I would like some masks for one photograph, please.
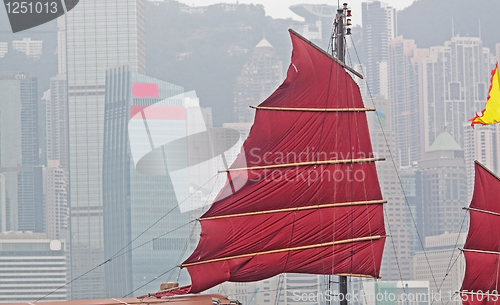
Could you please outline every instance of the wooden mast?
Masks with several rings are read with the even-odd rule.
[[[348,9],[348,4],[343,2],[343,8],[338,7],[337,12],[334,23],[334,28],[333,35],[331,38],[331,43],[332,55],[337,57],[338,61],[339,61],[345,65],[345,36],[350,34],[350,29],[346,28],[351,24],[351,20],[346,17],[350,17],[351,13]],[[347,275],[339,275],[339,295],[340,305],[348,305],[347,298],[348,288]]]

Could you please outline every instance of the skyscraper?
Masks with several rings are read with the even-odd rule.
[[[45,225],[45,231],[48,239],[68,239],[69,219],[69,215],[67,199],[67,182],[66,172],[59,165],[59,160],[48,160],[47,167],[43,168],[43,185]]]
[[[454,233],[449,233],[433,236],[425,237],[425,251],[418,251],[413,258],[413,280],[422,280],[429,281],[429,286],[431,294],[436,296],[433,303],[441,302],[445,304],[456,305],[462,304],[454,293],[461,286],[464,275],[465,267],[465,258],[457,248],[462,248],[465,241],[466,235],[463,231],[462,234]],[[441,291],[441,300],[437,300],[436,294]],[[456,296],[450,300],[451,295]]]
[[[448,132],[442,132],[437,138],[426,153],[423,160],[419,162],[419,167],[422,171],[423,195],[424,209],[424,235],[429,236],[438,235],[446,233],[459,233],[462,227],[463,215],[461,211],[462,207],[467,205],[467,189],[466,170],[464,160],[464,152]]]
[[[497,43],[495,46],[496,61],[499,62],[500,62],[500,43]]]
[[[106,69],[122,65],[129,65],[132,71],[145,73],[144,0],[88,0],[82,1],[72,10],[66,14],[66,41],[68,94],[70,169],[71,249],[71,277],[75,278],[92,269],[105,260],[103,248],[102,191],[102,165],[105,83]],[[72,283],[71,294],[72,299],[98,298],[105,296],[104,268],[100,268]]]
[[[9,72],[0,72],[0,168],[0,172],[5,180],[5,186],[1,201],[5,203],[5,215],[2,215],[2,219],[6,223],[1,226],[10,231],[24,231],[43,232],[44,228],[43,219],[43,213],[36,213],[35,210],[43,204],[43,199],[35,195],[35,190],[42,185],[41,176],[35,174],[35,168],[38,164],[38,115],[37,80],[23,73]]]
[[[275,53],[274,47],[264,37],[254,49],[250,58],[243,68],[234,88],[234,108],[235,118],[237,122],[252,122],[255,114],[255,110],[248,107],[253,105],[256,106],[269,96],[279,85],[283,80],[283,66],[282,62]]]
[[[0,42],[0,58],[3,58],[8,52],[8,43],[6,42]]]
[[[362,58],[362,63],[365,67],[365,75],[370,92],[373,97],[381,96],[383,98],[388,98],[387,93],[388,89],[387,78],[387,65],[389,54],[389,43],[397,34],[397,28],[396,9],[380,1],[362,2],[362,35],[363,39]]]
[[[395,154],[398,158],[399,166],[410,166],[414,162],[420,160],[423,153],[423,141],[421,138],[421,130],[420,125],[423,120],[419,97],[419,80],[418,76],[419,68],[419,58],[426,54],[427,50],[418,49],[414,41],[405,39],[401,35],[390,42],[388,65],[389,73],[389,98],[391,102],[392,126],[394,131],[396,148]]]
[[[487,48],[483,48],[481,40],[475,37],[454,37],[449,41],[445,42],[444,46],[430,47],[429,57],[422,62],[422,88],[423,122],[425,146],[426,151],[444,129],[451,134],[460,147],[464,147],[463,126],[476,112],[483,109],[487,97],[491,70],[493,66],[493,56]]]
[[[108,297],[124,296],[139,288],[133,295],[142,295],[157,291],[161,281],[167,281],[168,277],[159,277],[163,272],[178,265],[188,253],[190,232],[189,221],[189,213],[181,213],[178,204],[169,172],[163,174],[149,175],[136,169],[136,149],[144,150],[145,155],[153,151],[154,139],[161,135],[172,141],[180,138],[185,140],[186,132],[186,124],[183,98],[166,99],[183,93],[182,87],[171,84],[130,71],[127,66],[109,70],[107,74],[104,128],[103,161],[104,257],[112,257],[123,249],[126,253],[115,258],[105,266],[106,276],[106,293]],[[176,176],[177,184],[183,177],[187,193],[187,175]],[[161,161],[150,165],[165,168],[167,161]],[[149,133],[139,138],[146,125]],[[186,154],[180,151],[179,159]],[[160,150],[169,148],[155,147]],[[147,117],[153,112],[153,118]]]
[[[50,96],[46,101],[45,107],[46,111],[45,122],[46,120],[46,151],[47,160],[57,160],[61,168],[67,173],[69,172],[68,151],[68,111],[67,88],[67,84],[65,75],[59,74],[55,77],[51,78],[50,83]]]
[[[414,223],[408,223],[408,213],[404,196],[401,187],[399,187],[398,175],[391,159],[391,151],[394,151],[394,134],[391,128],[391,108],[389,100],[374,100],[377,111],[368,113],[367,115],[374,156],[384,157],[388,160],[377,163],[377,169],[383,198],[388,201],[385,207],[386,213],[385,219],[387,232],[390,236],[387,241],[383,256],[381,270],[381,277],[387,280],[394,280],[409,279],[410,275],[410,262],[409,258],[410,244],[410,227]]]
[[[500,127],[498,124],[482,126],[483,125],[477,125],[473,128],[467,123],[463,125],[464,131],[464,153],[467,176],[467,192],[468,202],[471,200],[473,192],[475,175],[474,166],[474,162],[476,159],[496,174],[500,173],[500,158],[499,154],[500,150]]]
[[[409,257],[413,256],[416,251],[422,250],[423,246],[420,239],[424,231],[423,218],[423,206],[424,204],[422,196],[422,173],[420,169],[414,165],[410,167],[400,167],[399,170],[400,179],[410,211],[406,214],[410,235],[409,239],[410,243]]]

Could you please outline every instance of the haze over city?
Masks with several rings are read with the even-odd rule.
[[[266,15],[276,18],[291,18],[299,20],[303,19],[292,12],[288,9],[290,5],[305,4],[325,4],[333,6],[342,5],[345,1],[318,1],[310,0],[276,1],[270,0],[250,1],[245,0],[237,2],[244,4],[261,4],[265,7]],[[384,2],[393,7],[399,10],[401,10],[412,4],[416,0],[389,0]],[[205,6],[220,3],[219,1],[207,0],[192,0],[181,2],[192,6]],[[355,0],[347,2],[354,12],[361,12],[361,3],[364,1]],[[354,19],[354,24],[361,24],[360,20]]]
[[[51,13],[49,3],[11,1],[0,9],[0,303],[80,300],[77,305],[175,302],[190,305],[331,305],[347,292],[358,296],[345,305],[379,305],[397,301],[376,299],[381,294],[409,305],[432,305],[439,295],[445,304],[458,305],[467,291],[500,289],[498,257],[500,178],[500,129],[493,111],[500,102],[500,79],[495,65],[500,59],[500,40],[498,36],[500,1],[478,0],[472,5],[466,0],[344,1],[240,1],[236,2],[155,0],[50,0],[57,8]],[[45,19],[28,15],[45,13]],[[408,300],[409,294],[423,299]]]

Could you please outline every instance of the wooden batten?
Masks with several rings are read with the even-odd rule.
[[[385,161],[385,158],[362,158],[358,159],[354,159],[332,160],[320,161],[302,162],[296,163],[278,164],[263,166],[259,166],[243,168],[228,169],[219,171],[219,173],[238,171],[249,170],[254,170],[269,169],[296,166],[326,165],[329,164],[346,164],[361,163],[365,163],[379,161]]]
[[[200,218],[200,221],[207,220],[230,218],[247,216],[251,216],[267,214],[285,212],[294,212],[298,211],[318,209],[336,207],[354,206],[365,205],[383,204],[388,202],[385,200],[374,200],[370,201],[366,201],[350,202],[338,203],[324,204],[308,206],[291,208],[262,211],[251,212],[245,213],[233,214],[217,216],[202,218]]]
[[[305,246],[294,247],[288,248],[265,251],[225,257],[202,261],[184,264],[181,265],[181,267],[186,267],[203,264],[216,262],[228,260],[255,256],[260,255],[272,254],[292,251],[305,250],[317,248],[337,245],[358,242],[377,240],[385,236],[376,235],[378,236],[370,236],[350,239],[335,241],[324,243]]]
[[[255,106],[251,106],[249,107],[254,109],[261,110],[266,110],[287,111],[292,111],[313,112],[357,112],[376,111],[376,109],[372,108],[299,108],[279,107],[275,107]]]

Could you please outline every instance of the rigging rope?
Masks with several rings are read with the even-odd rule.
[[[175,268],[177,268],[186,252],[188,247],[189,247],[190,241],[195,230],[194,226],[191,230],[189,238],[188,238],[183,250],[180,255],[178,261],[177,265],[171,268],[165,272],[154,278],[148,282],[136,289],[130,292],[124,296],[122,297],[124,298],[130,295],[158,279],[162,276],[171,271],[175,270]],[[167,279],[166,282],[169,282],[174,272],[172,272]],[[181,269],[179,267],[179,277],[178,275],[177,281],[178,281],[180,274]],[[197,220],[194,220],[188,223],[189,224],[193,222]],[[183,225],[184,226],[187,224]]]
[[[417,225],[406,195],[399,172],[397,168],[391,148],[388,141],[387,135],[381,123],[380,126],[392,163],[399,183],[403,194],[404,200],[407,206],[418,236],[421,245],[427,262],[429,266],[430,272],[436,287],[438,286],[435,278],[426,252],[423,243],[422,238],[418,229]],[[398,258],[395,247],[393,238],[391,236],[391,240],[393,244],[394,252],[396,259],[400,276],[403,286],[403,291],[406,293]],[[352,36],[351,37],[351,41],[357,58],[360,64],[362,75],[364,73],[358,53]],[[375,102],[372,95],[367,80],[366,82],[367,90],[374,108],[376,108]],[[377,121],[381,122],[377,112],[375,114],[379,120]],[[387,223],[390,231],[389,219],[387,218]],[[387,217],[386,211],[384,208],[384,212]],[[389,232],[390,235],[392,234]]]
[[[373,244],[373,240],[370,240],[372,259],[374,270],[376,270],[375,255],[374,245]],[[352,67],[352,60],[351,55],[347,46],[347,41],[345,36],[343,37],[344,41],[344,44],[346,47],[347,58],[351,65]],[[363,178],[363,188],[365,199],[366,201],[368,197],[367,194],[367,189],[366,182]],[[367,215],[367,219],[371,219],[370,214],[368,207],[369,206],[365,206],[365,211]],[[371,221],[368,221],[368,226],[370,234],[371,236],[372,234]],[[358,122],[359,121],[355,120],[357,134],[359,135],[359,129]],[[358,143],[358,147],[361,147],[361,143],[360,138],[359,136],[357,137]],[[381,189],[380,183],[379,185],[379,189]],[[350,94],[353,94],[352,90]],[[373,153],[373,147],[372,149],[372,155]],[[366,116],[365,119],[367,119]],[[367,126],[368,128],[368,123]],[[369,133],[369,128],[368,131]]]
[[[148,231],[162,220],[172,212],[177,209],[180,205],[186,201],[194,194],[199,190],[201,189],[207,184],[214,179],[218,177],[219,173],[215,175],[201,186],[192,193],[190,194],[183,200],[176,205],[170,210],[161,217],[142,232],[131,241],[125,246],[116,253],[111,259],[112,259],[118,254],[125,249],[140,237]]]
[[[171,268],[164,272],[158,276],[149,281],[138,288],[129,293],[122,298],[124,298],[133,293],[146,286],[154,281],[158,280],[158,278],[170,272],[174,271],[177,266],[175,266]]]
[[[459,240],[462,233],[462,230],[464,226],[468,214],[468,210],[465,211],[464,217],[462,221],[458,236],[457,237],[455,245],[453,248],[453,251],[448,264],[445,275],[439,287],[438,286],[438,291],[441,291],[442,286],[444,283],[447,276],[448,276],[452,269],[455,264],[462,254],[463,253],[459,253],[453,263],[450,262],[452,262],[455,251],[457,249]],[[430,303],[433,304],[434,300]]]
[[[219,173],[215,175],[201,186],[170,210],[159,219],[141,233],[124,247],[117,252],[111,257],[106,260],[88,271],[77,277],[73,279],[61,286],[48,293],[35,301],[35,303],[40,301],[72,283],[81,278],[85,276],[114,259],[119,257],[138,248],[150,243],[157,239],[177,230],[193,222],[194,220],[184,224],[166,233],[154,238],[151,240],[133,248],[123,253],[120,253],[125,249],[141,236],[145,233],[176,209],[179,205],[183,203],[187,200],[194,194],[215,178],[218,179]],[[177,267],[178,266],[174,266],[173,269]]]

